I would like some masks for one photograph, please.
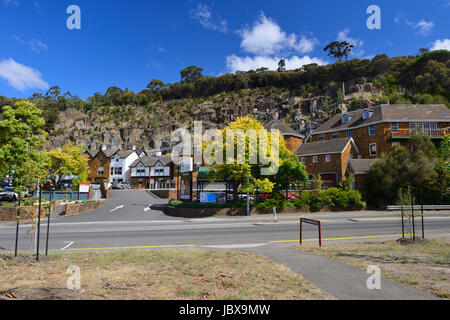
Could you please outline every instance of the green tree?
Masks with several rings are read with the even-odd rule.
[[[324,48],[324,52],[329,51],[328,55],[338,59],[339,62],[341,62],[343,57],[347,58],[345,59],[347,60],[349,54],[355,46],[345,41],[340,42],[338,41],[333,41]]]
[[[222,148],[223,151],[227,150],[227,130],[233,130],[236,137],[233,141],[233,145],[229,146],[237,155],[238,143],[245,140],[245,155],[240,164],[236,156],[233,162],[227,163],[224,157],[223,164],[213,163],[211,165],[212,180],[226,180],[232,182],[234,200],[237,201],[239,192],[254,194],[257,190],[263,193],[278,193],[284,191],[289,187],[290,183],[295,183],[306,180],[306,172],[304,166],[299,161],[296,156],[287,149],[282,135],[278,135],[279,145],[278,154],[274,154],[270,147],[271,134],[266,132],[267,137],[260,136],[261,132],[264,128],[258,121],[249,117],[242,117],[231,123],[225,128],[221,132],[223,139],[221,147],[215,142],[211,143],[215,150]],[[261,166],[250,161],[250,156],[258,155],[265,152],[273,162],[275,157],[279,157],[279,166],[278,170],[274,175],[264,176],[261,175]],[[260,139],[267,139],[268,143],[268,150],[260,150]],[[255,134],[255,140],[251,140],[250,135],[252,129]],[[205,148],[211,145],[206,144]]]
[[[395,201],[400,189],[411,188],[416,194],[416,198],[420,199],[424,193],[431,190],[433,186],[439,178],[436,171],[437,160],[434,158],[435,150],[434,145],[430,138],[419,129],[412,132],[410,143],[412,152],[403,147],[393,146],[390,153],[382,155],[381,159],[373,164],[368,174],[367,188],[369,200],[372,204],[380,206],[396,203]]]
[[[83,154],[83,148],[80,146],[76,146],[73,144],[68,144],[61,148],[42,153],[46,161],[46,166],[48,174],[48,178],[52,179],[53,183],[56,185],[64,176],[71,175],[78,175],[77,183],[87,182],[89,173],[89,158],[87,154]]]
[[[180,71],[181,78],[181,82],[184,83],[192,83],[203,77],[202,73],[203,69],[197,66],[192,65]]]
[[[284,59],[281,59],[278,64],[278,68],[277,71],[280,72],[286,71],[286,64]]]
[[[32,187],[37,180],[44,178],[46,174],[44,164],[43,158],[37,151],[45,140],[46,133],[43,129],[45,122],[42,116],[42,111],[32,103],[27,101],[20,101],[15,103],[13,107],[4,105],[0,119],[0,176],[3,177],[9,176],[13,178],[14,189],[19,195],[19,206],[24,191],[28,188]]]

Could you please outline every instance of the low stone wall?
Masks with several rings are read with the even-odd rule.
[[[12,206],[11,207],[7,206],[0,206],[0,221],[16,221],[18,210],[16,207]],[[36,207],[34,206],[23,206],[20,210],[20,220],[28,220],[33,219],[36,215]],[[41,218],[45,218],[48,213],[48,206],[46,209],[43,205],[43,207],[41,207]],[[54,203],[53,205],[52,203],[52,211],[53,209]]]
[[[177,194],[176,189],[165,189],[163,190],[150,190],[150,192],[151,192],[159,197],[164,198],[172,199],[176,199],[177,198]]]
[[[246,207],[240,208],[181,208],[169,206],[166,209],[166,214],[170,216],[189,218],[196,218],[216,216],[247,216]],[[277,214],[290,213],[297,213],[301,212],[304,213],[309,212],[305,209],[292,208],[290,207],[283,210],[277,210]],[[254,207],[250,208],[250,215],[263,214],[271,214],[274,212],[271,210],[264,210]]]
[[[66,216],[75,215],[88,212],[98,208],[104,207],[106,204],[106,200],[99,200],[101,201],[93,202],[73,203],[68,203],[66,204],[65,213]]]

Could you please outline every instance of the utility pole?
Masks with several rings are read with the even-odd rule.
[[[52,191],[53,193],[52,186],[50,190],[49,201],[49,211],[47,223],[47,227],[46,244],[46,250],[45,255],[48,256],[48,252],[49,236],[50,221],[51,215],[52,209],[51,211],[52,201]]]
[[[247,216],[250,216],[250,198],[249,200],[250,195],[247,189],[247,203],[246,208]],[[247,177],[247,186],[249,183],[249,177]]]
[[[38,218],[38,222],[37,241],[36,245],[37,251],[37,253],[36,260],[39,261],[39,251],[40,233],[40,220],[41,212],[42,194],[42,186],[40,180],[39,183],[39,201]]]

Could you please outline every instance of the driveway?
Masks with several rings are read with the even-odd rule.
[[[164,206],[168,204],[169,199],[163,199],[156,196],[147,190],[111,190],[111,196],[105,207],[86,213],[78,215],[63,217],[62,222],[80,222],[109,221],[128,221],[151,220],[168,220],[175,219],[165,215],[163,211]],[[54,218],[59,220],[61,218]]]

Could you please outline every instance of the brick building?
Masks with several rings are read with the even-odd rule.
[[[88,181],[92,183],[97,183],[102,184],[106,181],[110,181],[111,156],[112,156],[120,150],[118,149],[104,149],[95,151],[91,150],[86,152],[90,157],[89,162],[89,166],[90,172],[88,176]]]
[[[130,166],[130,180],[134,189],[171,189],[176,187],[175,166],[171,159],[171,156],[144,156],[134,161]]]
[[[281,135],[282,135],[286,143],[287,148],[292,152],[296,150],[303,142],[304,140],[304,136],[303,136],[290,127],[283,123],[282,121],[278,120],[273,120],[269,122],[263,127],[268,131],[273,130],[279,130]]]
[[[363,198],[367,198],[366,197],[365,185],[367,181],[367,175],[369,171],[372,164],[378,160],[374,159],[351,159],[348,164],[346,176],[347,176],[351,173],[353,173],[355,177],[355,189],[361,192]]]
[[[309,179],[313,179],[313,175],[319,174],[328,187],[337,186],[339,181],[345,176],[349,160],[360,157],[360,153],[358,148],[352,138],[344,138],[335,140],[312,142],[300,145],[296,152],[301,162],[304,164],[309,175]]]
[[[308,142],[324,141],[349,137],[353,138],[361,153],[363,159],[373,159],[380,158],[383,153],[388,153],[393,145],[395,144],[410,148],[409,141],[412,131],[419,126],[432,139],[438,142],[442,139],[445,134],[450,132],[449,128],[450,124],[450,112],[446,105],[379,105],[367,109],[354,111],[336,115],[331,119],[313,131]]]

